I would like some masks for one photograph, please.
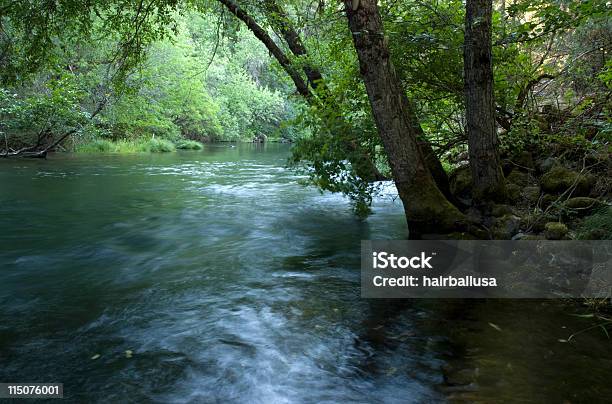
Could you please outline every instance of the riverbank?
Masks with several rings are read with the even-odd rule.
[[[104,139],[99,139],[75,145],[74,152],[79,153],[117,153],[121,154],[140,153],[161,153],[172,152],[178,150],[202,150],[205,144],[223,144],[230,143],[234,144],[245,143],[253,143],[257,144],[268,143],[291,143],[282,139],[267,138],[265,141],[230,141],[202,142],[186,139],[181,139],[173,141],[165,139],[160,139],[152,138],[148,139],[127,140],[127,139],[113,141]]]

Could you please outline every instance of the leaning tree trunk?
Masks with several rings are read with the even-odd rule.
[[[501,168],[498,147],[498,141],[495,124],[495,109],[493,91],[493,77],[491,39],[492,11],[492,0],[467,0],[466,6],[464,59],[466,114],[470,163],[472,176],[474,200],[478,203],[483,203],[489,200],[503,198],[504,192],[504,180]]]
[[[418,122],[391,62],[389,50],[376,0],[344,0],[348,21],[359,60],[361,75],[364,81],[374,116],[382,142],[385,148],[398,192],[403,204],[412,237],[423,232],[443,232],[456,229],[464,222],[464,217],[458,209],[448,201],[437,186],[428,168],[417,138],[420,134],[415,124]]]
[[[448,177],[441,164],[430,143],[425,139],[424,134],[415,114],[411,111],[409,117],[415,118],[411,124],[418,133],[417,138],[420,147],[425,157],[426,164],[432,175],[438,187],[447,198],[452,199],[453,197],[450,191]],[[307,56],[307,51],[299,35],[289,22],[289,17],[276,0],[264,0],[264,4],[267,10],[273,15],[272,19],[275,26],[276,26],[287,43],[292,53],[296,56]],[[302,67],[309,83],[315,90],[320,87],[323,89],[319,95],[325,97],[327,91],[323,77],[320,71],[316,68],[307,63]],[[377,172],[374,166],[373,172]]]

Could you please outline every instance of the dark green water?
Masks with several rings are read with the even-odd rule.
[[[374,215],[362,222],[354,217],[346,199],[299,185],[295,174],[283,168],[290,150],[282,145],[209,146],[205,151],[152,155],[56,155],[45,161],[13,160],[0,163],[0,382],[63,382],[67,402],[252,402],[269,403],[324,402],[441,402],[450,398],[486,402],[604,402],[612,396],[612,345],[600,329],[581,334],[571,345],[557,341],[592,324],[594,320],[571,316],[556,302],[367,301],[359,297],[359,248],[361,239],[406,237],[401,205],[388,196],[375,200]],[[472,374],[468,388],[446,387],[442,370],[449,366]]]

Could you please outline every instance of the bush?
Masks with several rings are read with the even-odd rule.
[[[202,150],[203,148],[203,144],[199,142],[191,140],[181,140],[176,144],[176,148],[178,149],[193,150]]]
[[[152,138],[148,143],[148,148],[150,152],[155,153],[172,152],[176,150],[175,144],[170,141],[162,139],[158,139]]]
[[[91,153],[108,153],[117,151],[117,146],[112,142],[108,140],[101,139],[97,139],[89,143],[77,146],[76,152]]]
[[[97,139],[85,144],[78,145],[75,152],[90,153],[154,153],[173,152],[176,148],[172,142],[164,139],[156,139],[155,138],[148,140],[119,140],[115,142],[104,139]]]

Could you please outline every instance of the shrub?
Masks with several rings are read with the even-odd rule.
[[[112,142],[108,140],[102,139],[96,139],[91,142],[77,146],[76,150],[77,152],[92,153],[108,153],[117,151],[117,146]]]
[[[175,144],[170,141],[162,139],[157,139],[153,138],[148,142],[149,150],[150,152],[155,153],[172,152],[176,150]]]
[[[176,148],[178,149],[193,150],[202,150],[203,148],[203,144],[199,142],[191,140],[181,140],[176,144]]]

